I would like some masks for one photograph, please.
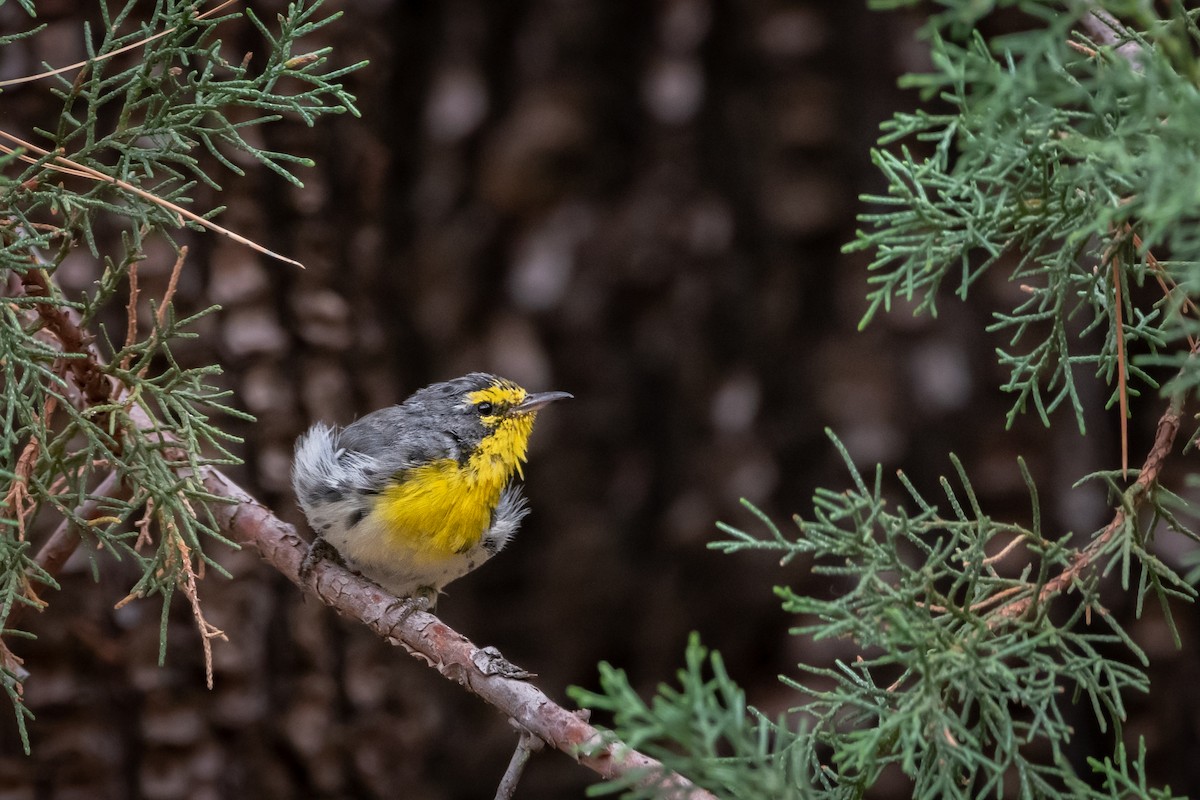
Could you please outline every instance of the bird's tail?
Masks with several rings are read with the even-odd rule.
[[[370,472],[375,460],[361,454],[347,451],[339,446],[338,430],[319,421],[297,440],[292,470],[292,482],[298,502],[307,515],[314,507],[344,499],[348,493],[368,488]]]

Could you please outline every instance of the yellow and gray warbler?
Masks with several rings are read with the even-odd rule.
[[[441,588],[479,566],[505,547],[528,512],[519,480],[537,412],[551,402],[573,396],[565,392],[530,393],[514,382],[486,373],[473,373],[419,390],[401,404],[373,412],[340,430],[318,422],[297,440],[292,477],[297,499],[316,535],[304,571],[329,547],[350,567],[400,597],[422,598],[432,607]]]

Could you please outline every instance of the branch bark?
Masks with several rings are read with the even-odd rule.
[[[660,762],[602,734],[578,714],[561,707],[530,682],[497,674],[486,674],[477,664],[482,649],[429,613],[407,611],[394,597],[373,583],[325,559],[317,564],[305,582],[298,574],[308,546],[291,525],[284,522],[219,471],[207,468],[202,475],[206,490],[231,502],[210,507],[220,527],[239,543],[255,549],[261,557],[299,587],[316,595],[320,600],[343,615],[358,620],[387,641],[400,646],[445,677],[462,685],[555,749],[560,750],[606,779],[644,772],[647,783],[656,786],[665,798],[689,798],[693,800],[717,800],[713,795],[665,768]]]
[[[598,731],[581,716],[562,707],[529,682],[512,676],[520,670],[490,670],[487,665],[498,661],[491,647],[485,651],[429,613],[408,611],[396,598],[372,583],[326,560],[316,564],[307,581],[300,580],[299,572],[308,544],[288,525],[217,469],[204,468],[200,477],[209,492],[230,502],[209,504],[216,523],[237,542],[255,549],[261,557],[301,588],[312,593],[341,614],[359,620],[370,629],[491,704],[530,733],[607,779],[643,772],[646,783],[659,789],[663,798],[717,799],[655,760]],[[91,347],[89,337],[67,314],[49,304],[38,304],[38,311],[67,351],[83,354],[85,358],[71,361],[71,376],[81,390],[83,404],[113,400],[113,384],[100,369],[101,358]],[[49,574],[56,575],[79,543],[79,532],[65,519],[35,557]],[[77,513],[86,520],[97,515],[103,498],[124,492],[118,475],[110,474]],[[165,449],[176,444],[170,436],[159,430],[140,406],[130,405],[128,415],[145,434],[157,436]],[[33,296],[49,296],[49,288],[40,272],[31,272],[23,288]],[[116,392],[117,402],[124,399],[124,390]]]
[[[77,323],[71,312],[67,308],[48,302],[35,303],[35,309],[45,325],[61,343],[63,352],[84,357],[65,360],[66,364],[87,405],[98,405],[108,402],[113,392],[113,384],[110,378],[101,371],[91,345],[93,339]],[[42,269],[31,269],[21,275],[24,292],[29,298],[52,297],[48,279]]]

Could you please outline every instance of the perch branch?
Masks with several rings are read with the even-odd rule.
[[[283,522],[219,471],[205,467],[202,481],[209,492],[232,502],[210,506],[216,521],[234,540],[257,551],[261,557],[293,582],[343,615],[360,621],[385,640],[400,646],[450,680],[455,681],[515,721],[521,727],[603,777],[612,778],[644,770],[645,780],[661,788],[663,797],[715,800],[714,796],[664,767],[661,763],[600,732],[575,713],[560,706],[530,682],[497,674],[485,674],[474,661],[481,649],[429,613],[409,611],[378,586],[325,559],[317,564],[305,582],[298,573],[308,547],[291,525]]]

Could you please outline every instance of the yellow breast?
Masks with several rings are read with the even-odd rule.
[[[491,524],[491,517],[503,490],[515,473],[520,474],[534,420],[532,414],[507,419],[485,438],[463,466],[454,459],[442,459],[410,469],[396,476],[398,480],[382,492],[375,510],[381,517],[386,528],[386,537],[397,552],[406,552],[419,560],[432,562],[451,557],[476,545]]]

